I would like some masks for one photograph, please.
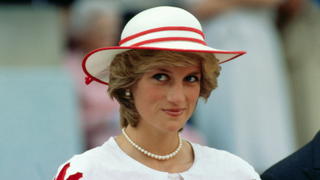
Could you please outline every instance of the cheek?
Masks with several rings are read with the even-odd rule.
[[[160,88],[150,87],[146,87],[144,93],[140,94],[147,103],[148,104],[152,104],[157,102],[161,99],[162,95],[161,90],[158,89]]]
[[[155,87],[151,86],[145,86],[138,89],[136,89],[137,94],[134,94],[135,101],[136,107],[137,109],[146,108],[150,109],[149,108],[157,104],[158,104],[161,99],[163,93],[161,93],[162,91]]]
[[[190,91],[188,95],[189,102],[193,104],[197,104],[196,103],[199,97],[200,91],[200,87],[198,88],[196,88]]]

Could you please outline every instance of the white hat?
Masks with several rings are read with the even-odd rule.
[[[106,70],[116,55],[132,49],[159,50],[164,50],[188,52],[194,52],[213,53],[220,63],[228,61],[246,53],[245,51],[231,51],[215,49],[207,46],[204,40],[204,35],[200,23],[192,14],[181,8],[165,6],[158,7],[152,8],[141,12],[135,16],[127,23],[122,32],[119,46],[112,47],[108,47],[97,49],[87,54],[84,59],[82,64],[84,72],[89,76],[85,78],[88,85],[93,80],[107,85],[109,81],[109,74],[108,72],[101,76],[101,72]]]

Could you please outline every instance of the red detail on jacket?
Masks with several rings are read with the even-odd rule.
[[[82,177],[83,177],[82,173],[78,173],[80,172],[77,173],[73,175],[69,176],[67,180],[78,180]]]
[[[69,163],[65,165],[62,169],[56,179],[55,177],[54,180],[64,180],[66,173],[67,169],[70,167],[70,163]],[[82,173],[78,172],[76,174],[72,175],[69,176],[67,180],[78,180],[83,176]]]

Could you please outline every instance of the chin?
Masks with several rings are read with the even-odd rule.
[[[164,130],[170,133],[178,132],[180,129],[184,127],[184,124],[180,125],[182,124],[180,124],[174,123],[176,124],[172,124],[164,128],[167,130]]]

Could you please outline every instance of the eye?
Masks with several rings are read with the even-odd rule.
[[[194,82],[198,81],[198,77],[194,76],[188,76],[184,79],[189,82]]]
[[[157,80],[162,81],[166,81],[168,78],[168,76],[164,74],[157,74],[152,77],[155,78]]]

